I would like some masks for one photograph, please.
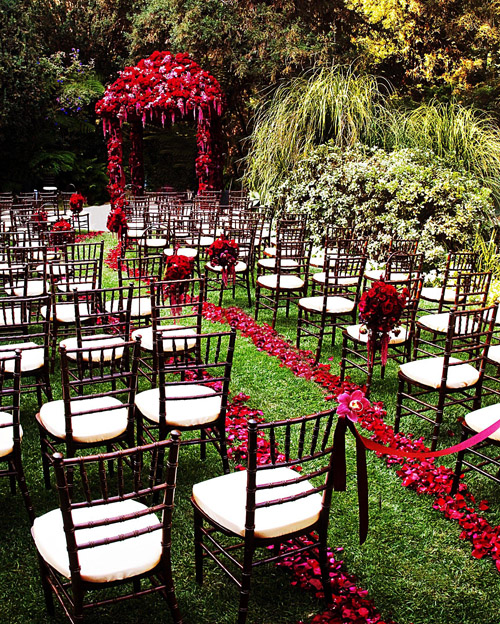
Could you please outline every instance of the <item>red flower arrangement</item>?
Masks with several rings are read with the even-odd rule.
[[[227,240],[222,236],[213,242],[208,249],[207,252],[210,258],[210,264],[213,266],[218,266],[222,267],[221,274],[224,285],[227,286],[228,276],[231,276],[234,283],[235,273],[235,267],[239,251],[239,245],[233,240]]]
[[[33,225],[33,231],[38,232],[46,230],[48,225],[48,216],[46,211],[42,207],[33,213],[31,217],[31,221]]]
[[[85,202],[85,198],[79,193],[75,193],[71,195],[69,202],[71,211],[75,214],[79,214],[82,211],[84,202]]]
[[[181,313],[180,305],[186,302],[186,291],[188,287],[188,283],[183,283],[182,280],[188,280],[192,276],[194,268],[194,259],[176,253],[166,258],[166,266],[164,276],[164,280],[171,282],[167,287],[167,293],[170,297],[170,301],[173,306],[172,313],[176,315]]]
[[[51,229],[50,234],[49,240],[51,245],[55,247],[61,247],[75,242],[75,232],[72,226],[68,221],[62,219],[56,222],[55,222]]]
[[[406,305],[408,291],[405,287],[400,294],[394,286],[380,279],[366,292],[362,296],[358,306],[361,319],[368,331],[368,345],[367,345],[369,361],[373,364],[376,348],[380,343],[382,365],[386,365],[387,359],[388,347],[390,339],[389,332],[393,330],[399,326],[402,313]]]
[[[112,232],[117,233],[121,236],[122,232],[127,229],[127,219],[125,213],[122,208],[119,206],[109,214],[107,221],[107,226],[108,230]]]

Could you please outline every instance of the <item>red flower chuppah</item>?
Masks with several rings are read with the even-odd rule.
[[[124,206],[125,176],[123,166],[122,139],[122,123],[127,122],[130,126],[131,149],[129,161],[132,187],[140,192],[144,187],[143,146],[143,128],[147,122],[167,127],[178,121],[192,119],[197,122],[197,134],[198,156],[196,160],[196,170],[200,191],[219,188],[222,184],[223,153],[222,146],[221,119],[225,104],[224,96],[216,79],[203,69],[186,54],[176,54],[156,51],[149,57],[140,61],[136,66],[125,68],[114,83],[108,87],[102,99],[97,102],[96,111],[103,119],[104,134],[108,139],[108,157],[109,191],[113,211]]]

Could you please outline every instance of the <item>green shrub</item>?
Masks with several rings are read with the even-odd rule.
[[[313,149],[285,179],[271,197],[279,211],[301,212],[310,215],[311,236],[318,242],[327,225],[346,225],[351,222],[370,239],[369,252],[372,258],[378,258],[382,247],[391,238],[418,239],[428,267],[440,262],[448,251],[472,248],[476,231],[487,231],[494,215],[491,190],[484,187],[468,172],[451,170],[442,160],[429,151],[413,149],[403,149],[391,152],[358,144],[340,149],[331,142]]]

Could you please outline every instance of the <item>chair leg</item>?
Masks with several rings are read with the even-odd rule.
[[[251,307],[252,304],[251,299],[250,279],[249,273],[247,273],[246,278],[246,286],[247,290],[248,302],[249,307]]]
[[[332,604],[333,600],[332,592],[329,573],[327,553],[326,530],[324,535],[321,536],[318,548],[318,559],[321,571],[322,582],[325,599],[328,605]]]
[[[256,287],[255,296],[255,313],[254,317],[256,321],[258,320],[258,316],[260,300],[260,289],[257,283]]]
[[[319,330],[318,338],[318,342],[315,357],[315,361],[313,363],[318,364],[321,354],[322,346],[324,335],[325,328],[324,327],[324,323],[321,323],[321,326]]]
[[[299,350],[300,348],[301,334],[303,319],[303,312],[301,307],[299,305],[298,310],[297,328],[296,341],[296,345]]]
[[[463,460],[465,455],[466,450],[463,450],[458,453],[456,462],[455,467],[454,476],[450,493],[451,497],[452,496],[457,493],[460,480],[460,476],[462,469]],[[463,442],[467,439],[468,435],[467,431],[464,426],[462,431],[461,442]]]
[[[279,299],[280,293],[279,289],[277,289],[275,295],[276,293],[276,296],[274,304],[273,317],[271,326],[274,330],[276,322],[279,304]]]
[[[437,408],[436,413],[436,417],[431,440],[431,451],[437,450],[436,449],[443,417],[445,397],[445,395],[442,391],[439,395]]]
[[[42,587],[47,611],[50,616],[54,616],[55,614],[54,604],[52,591],[51,586],[48,580],[48,572],[47,565],[39,553],[38,555],[38,560],[39,564]]]
[[[195,559],[195,577],[198,584],[203,584],[203,550],[202,545],[203,535],[202,531],[203,525],[203,518],[199,512],[195,509],[194,512],[194,537]]]
[[[347,355],[347,339],[348,341],[347,335],[343,337],[342,347],[340,367],[340,379],[341,383],[344,382],[345,376],[346,363]]]
[[[42,466],[45,488],[49,490],[51,489],[50,474],[50,468],[49,461],[47,456],[48,450],[47,444],[44,438],[41,429],[40,432],[40,441],[42,461]]]
[[[398,433],[399,431],[400,420],[402,412],[402,402],[403,398],[402,395],[404,391],[405,381],[401,378],[399,379],[397,396],[396,411],[394,426],[394,433]]]
[[[240,597],[237,624],[245,624],[247,619],[250,591],[251,575],[253,555],[253,549],[247,544],[245,548],[240,593]]]

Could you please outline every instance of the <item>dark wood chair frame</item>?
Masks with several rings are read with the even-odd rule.
[[[196,581],[203,584],[203,560],[210,557],[240,589],[238,624],[243,624],[247,621],[252,569],[263,564],[280,561],[293,554],[311,552],[319,561],[324,594],[328,604],[332,598],[327,561],[327,532],[333,487],[333,444],[332,427],[336,417],[334,409],[304,417],[272,422],[258,423],[254,420],[248,421],[248,460],[246,494],[245,534],[243,538],[220,525],[206,514],[192,498],[194,513]],[[317,521],[302,530],[267,539],[255,537],[255,514],[260,508],[278,505],[300,499],[318,493],[322,493],[322,507]],[[303,493],[261,503],[256,502],[256,493],[277,487],[312,479],[322,482]],[[295,480],[279,482],[269,485],[257,485],[257,473],[283,467],[295,468],[302,467]],[[268,437],[271,444],[269,463],[264,465],[258,463],[258,441],[263,435]],[[236,539],[238,543],[228,546],[216,537],[217,533]],[[263,559],[254,560],[256,548],[267,548],[267,554]],[[242,556],[238,560],[237,549],[243,549]],[[308,536],[308,541],[299,541],[300,536]]]

